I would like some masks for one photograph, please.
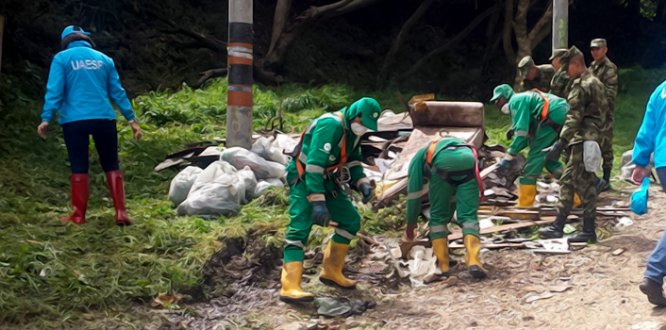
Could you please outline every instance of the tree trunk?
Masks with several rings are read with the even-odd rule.
[[[513,20],[514,6],[514,0],[506,0],[505,3],[503,33],[502,37],[504,53],[509,63],[514,63],[516,55],[513,48],[512,41]]]
[[[258,73],[268,77],[272,76],[276,77],[273,72],[275,68],[280,67],[284,60],[285,55],[290,45],[300,34],[306,26],[319,19],[330,18],[338,16],[370,5],[383,0],[342,0],[329,4],[318,6],[311,6],[293,19],[290,19],[290,13],[293,2],[292,0],[278,0],[275,11],[272,36],[268,52],[262,59],[256,59]]]
[[[527,16],[530,6],[530,0],[519,0],[513,25],[513,29],[518,47],[514,63],[518,63],[524,56],[530,55],[535,46],[550,34],[550,23],[552,19],[552,0],[549,0],[549,4],[546,10],[539,20],[532,29],[528,31],[527,22]],[[517,86],[520,82],[519,76],[516,71],[514,78],[514,85]]]
[[[387,78],[389,68],[393,63],[398,52],[410,31],[416,24],[431,5],[434,0],[423,0],[421,4],[405,23],[399,32],[385,58],[377,80],[377,85],[383,85]]]
[[[499,8],[496,6],[487,9],[472,20],[467,27],[461,31],[455,36],[439,47],[431,51],[427,54],[419,59],[411,68],[404,73],[399,76],[404,78],[413,74],[424,64],[432,57],[439,54],[448,49],[468,36],[479,25],[489,16]]]

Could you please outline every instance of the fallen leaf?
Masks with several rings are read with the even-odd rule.
[[[183,297],[184,296],[180,294],[176,294],[170,295],[171,294],[162,293],[157,296],[153,301],[153,305],[156,307],[167,307],[171,305],[177,304]]]

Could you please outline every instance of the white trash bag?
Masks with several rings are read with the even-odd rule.
[[[255,190],[257,186],[257,182],[254,172],[248,167],[246,167],[236,173],[239,179],[242,183],[244,187],[245,193],[241,199],[241,204],[245,204],[252,200],[255,196],[254,195]]]
[[[216,179],[216,181],[202,185],[195,191],[191,191],[188,197],[177,209],[178,216],[189,215],[197,215],[207,217],[216,217],[220,215],[229,216],[235,215],[239,213],[241,199],[245,192],[241,182],[236,174],[228,174]]]
[[[251,151],[267,160],[279,163],[286,166],[288,160],[286,155],[285,155],[277,148],[272,147],[270,138],[265,137],[260,137],[252,146]]]
[[[586,171],[593,173],[597,171],[601,170],[602,154],[599,145],[596,141],[592,140],[587,140],[583,142],[583,158]]]
[[[196,179],[192,186],[191,191],[195,190],[207,183],[213,182],[217,178],[222,176],[226,174],[234,174],[238,171],[234,166],[224,161],[215,161],[203,170]]]
[[[187,197],[194,183],[197,178],[203,171],[201,168],[193,166],[188,166],[176,175],[171,181],[169,190],[168,197],[176,206],[180,205]]]
[[[262,195],[268,188],[273,187],[277,187],[279,188],[284,187],[284,183],[281,180],[277,179],[266,179],[268,180],[263,180],[258,182],[254,191],[254,197],[256,198]]]
[[[230,163],[237,169],[242,169],[247,166],[253,171],[257,179],[261,180],[269,178],[281,178],[285,176],[285,166],[279,163],[268,161],[256,154],[243,148],[237,147],[233,147],[224,150],[221,155],[221,159]]]

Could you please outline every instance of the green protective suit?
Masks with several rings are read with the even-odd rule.
[[[520,184],[534,185],[545,166],[548,171],[558,177],[562,174],[562,164],[558,161],[545,161],[546,154],[542,150],[551,146],[558,140],[559,132],[556,126],[560,127],[564,124],[568,110],[567,100],[548,93],[544,93],[549,102],[548,117],[550,121],[541,122],[541,116],[544,105],[544,101],[539,93],[530,91],[514,94],[509,101],[509,107],[511,114],[513,127],[515,134],[508,151],[510,155],[515,155],[528,146],[530,149],[527,156],[527,160],[520,180]]]
[[[433,157],[429,177],[424,172],[429,145],[419,150],[412,159],[409,166],[407,209],[407,224],[415,224],[421,212],[422,196],[427,192],[431,206],[430,233],[431,240],[448,237],[447,225],[453,216],[454,210],[457,211],[457,222],[462,227],[464,236],[469,234],[479,237],[479,229],[477,213],[479,203],[479,185],[474,174],[476,163],[475,156],[471,149],[467,147],[464,141],[453,137],[445,137],[437,143]],[[470,172],[473,175],[458,174],[454,172]],[[449,179],[443,179],[442,174],[449,174]],[[424,180],[429,180],[427,188],[424,188]]]
[[[351,121],[356,117],[362,115],[364,126],[376,129],[376,121],[381,111],[378,102],[371,98],[363,98],[335,113],[324,114],[311,123],[303,136],[300,155],[287,165],[287,179],[290,184],[290,221],[286,235],[284,253],[284,263],[304,260],[304,247],[307,243],[312,224],[310,203],[307,197],[321,194],[325,195],[326,205],[333,221],[338,223],[332,241],[348,245],[360,228],[360,217],[346,193],[339,187],[334,178],[340,171],[332,174],[330,166],[343,165],[344,172],[349,171],[350,185],[356,187],[366,180],[361,161],[360,137],[353,134],[350,128]],[[341,165],[343,139],[346,131],[346,145],[347,161]],[[304,169],[303,175],[299,177],[296,162],[300,162]],[[366,123],[367,119],[374,120],[374,125]],[[342,114],[342,120],[338,114]]]

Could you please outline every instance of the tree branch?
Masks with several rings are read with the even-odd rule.
[[[377,79],[378,84],[385,80],[388,74],[388,68],[392,65],[397,54],[405,39],[412,28],[416,24],[431,5],[434,0],[423,0],[421,4],[405,23],[399,32],[386,56]]]
[[[552,0],[550,0],[548,8],[546,10],[539,20],[531,30],[528,35],[529,40],[531,40],[532,45],[539,44],[537,40],[542,34],[541,40],[550,33],[550,30],[553,12],[553,5]]]
[[[226,42],[220,40],[214,37],[209,37],[202,33],[194,31],[188,28],[182,26],[169,18],[165,17],[157,12],[149,9],[145,10],[148,15],[152,16],[166,24],[172,28],[171,33],[176,33],[185,35],[199,42],[206,47],[213,50],[221,52],[226,52]]]
[[[290,11],[292,4],[292,0],[278,0],[275,10],[273,23],[271,40],[269,48],[267,54],[271,53],[276,45],[278,40],[282,34],[284,30],[288,20]]]
[[[503,42],[503,47],[505,55],[510,62],[513,62],[515,58],[515,52],[514,52],[511,39],[513,27],[513,14],[514,0],[506,0],[505,4],[504,19],[502,40]]]
[[[474,30],[481,23],[495,11],[499,9],[498,5],[487,9],[473,20],[469,24],[466,28],[461,31],[455,36],[439,47],[431,51],[427,54],[419,59],[412,67],[399,77],[405,77],[413,74],[428,60],[432,57],[442,52],[462,40]]]

